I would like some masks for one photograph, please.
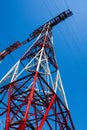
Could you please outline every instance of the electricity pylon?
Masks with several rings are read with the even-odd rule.
[[[0,116],[4,117],[6,115],[5,130],[50,130],[75,130],[70,113],[64,90],[61,79],[55,54],[53,46],[53,40],[51,28],[51,24],[50,22],[46,24],[45,24],[42,29],[36,40],[33,44],[18,61],[9,71],[0,81]]]

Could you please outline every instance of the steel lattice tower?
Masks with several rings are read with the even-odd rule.
[[[4,125],[5,130],[57,130],[75,130],[70,113],[67,102],[59,71],[53,46],[53,40],[52,33],[50,25],[50,21],[49,23],[45,24],[36,40],[33,44],[18,61],[10,70],[0,81],[0,114],[1,118],[6,117],[5,127]]]

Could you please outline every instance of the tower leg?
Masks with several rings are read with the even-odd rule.
[[[12,88],[12,84],[9,84],[8,95],[8,105],[7,109],[6,122],[6,130],[9,130],[10,122],[10,115],[11,103],[11,98]]]
[[[18,130],[24,130],[26,126],[26,122],[28,118],[28,113],[33,99],[34,94],[34,90],[35,86],[38,76],[38,71],[36,71],[34,78],[34,80],[31,90],[30,94],[28,96],[28,104],[27,105],[25,114],[23,120],[20,124]]]
[[[50,108],[51,108],[56,96],[56,94],[53,95],[55,96],[53,96],[51,101],[47,109],[46,108],[46,113],[45,113],[43,118],[38,128],[37,129],[37,130],[41,130],[47,117],[50,110]]]

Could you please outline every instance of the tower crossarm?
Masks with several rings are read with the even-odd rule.
[[[22,42],[17,41],[17,42],[14,43],[5,49],[1,52],[0,53],[0,62],[2,60],[9,54],[21,46],[29,42],[38,36],[41,32],[44,26],[45,25],[49,23],[50,23],[50,26],[51,28],[63,21],[69,17],[73,15],[72,11],[70,11],[69,9],[61,13],[57,16],[54,18],[53,18],[41,26],[35,30],[30,34],[29,33],[29,38],[28,38]]]

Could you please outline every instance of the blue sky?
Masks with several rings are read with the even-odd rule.
[[[16,41],[22,41],[27,38],[28,38],[28,36],[32,31],[40,26],[50,19],[54,17],[63,11],[69,8],[72,10],[74,15],[65,21],[61,23],[53,28],[54,44],[55,51],[60,71],[63,83],[67,98],[69,106],[73,120],[76,130],[87,130],[87,119],[86,121],[87,114],[86,109],[87,111],[87,1],[85,0],[70,0],[30,0],[2,0],[4,1],[0,1],[0,51],[7,47]],[[14,52],[10,55],[6,57],[0,65],[0,78],[11,68],[27,49],[32,43],[32,42],[22,47]]]

